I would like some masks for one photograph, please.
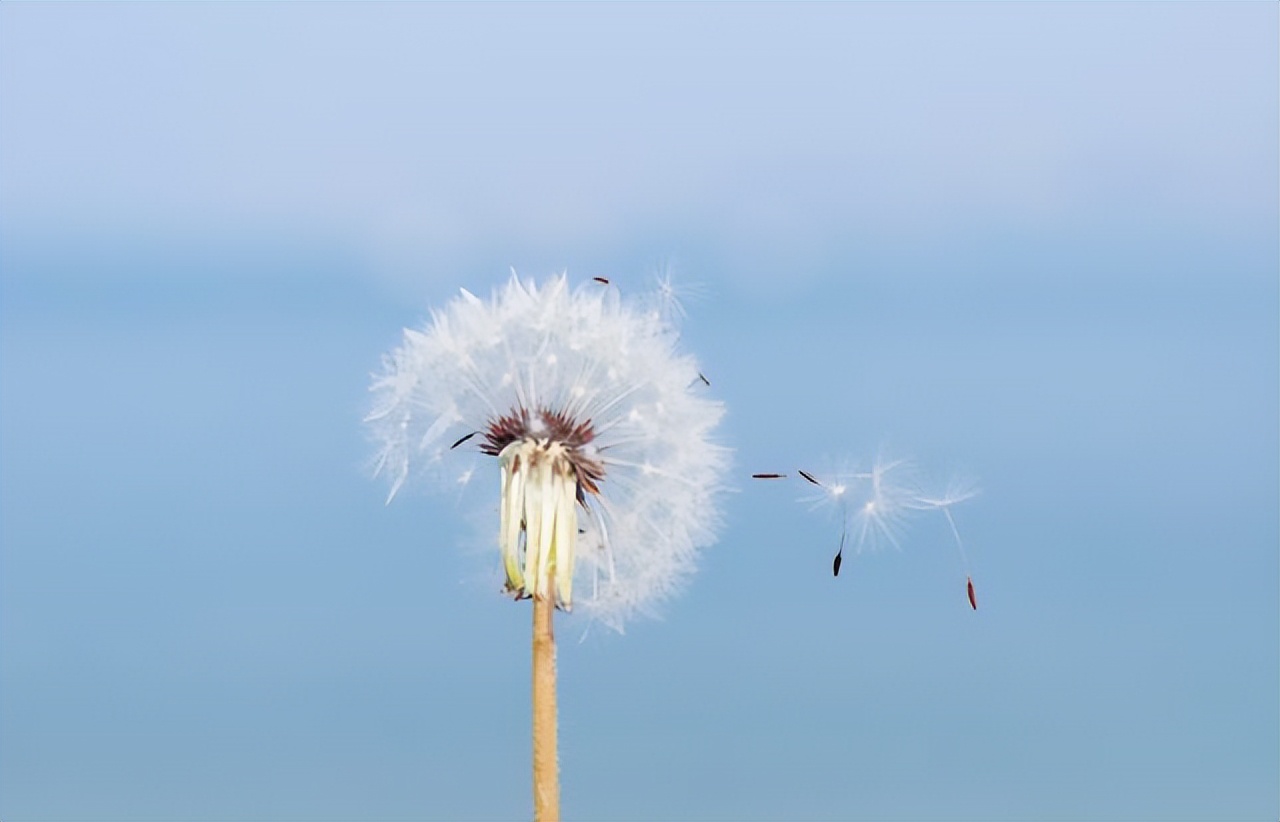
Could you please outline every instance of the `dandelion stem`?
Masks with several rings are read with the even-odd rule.
[[[554,605],[549,597],[540,595],[533,598],[532,676],[534,817],[537,822],[559,822],[560,816],[557,738],[556,670],[553,627]]]

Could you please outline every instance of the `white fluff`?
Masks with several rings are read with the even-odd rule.
[[[384,371],[373,380],[373,409],[366,419],[378,444],[377,472],[390,477],[392,498],[409,476],[461,455],[450,446],[470,432],[484,431],[493,420],[516,409],[547,408],[590,423],[595,431],[593,458],[606,468],[599,496],[588,495],[586,509],[577,519],[575,604],[592,616],[620,630],[625,620],[675,592],[694,570],[697,551],[713,541],[719,524],[718,504],[729,453],[713,441],[712,433],[723,415],[723,404],[708,398],[694,358],[676,352],[678,335],[669,313],[652,309],[653,301],[623,301],[615,287],[592,282],[572,290],[563,274],[538,285],[514,276],[486,302],[464,290],[418,331],[405,329],[403,344],[384,358]],[[493,460],[494,486],[498,485],[499,465]]]

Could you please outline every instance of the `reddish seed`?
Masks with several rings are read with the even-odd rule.
[[[833,576],[838,576],[842,562],[842,548],[834,558],[833,565]]]
[[[751,476],[757,479],[776,479],[785,478],[786,474],[772,473],[756,473]]]
[[[605,285],[609,285],[610,281],[606,278],[597,276],[592,279],[597,282]]]
[[[810,474],[802,470],[799,470],[798,473],[805,479],[811,483],[817,485],[821,485],[821,483],[817,480]]]
[[[971,577],[967,577],[967,592],[969,601],[973,610],[977,609],[975,590]]]

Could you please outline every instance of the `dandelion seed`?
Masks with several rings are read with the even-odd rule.
[[[481,432],[477,431],[472,431],[453,442],[449,449],[451,450],[455,449]]]
[[[779,479],[786,478],[787,474],[775,473],[756,473],[752,474],[752,478],[761,479]]]
[[[610,285],[610,280],[603,277],[597,276],[592,278],[595,282],[605,285]]]
[[[968,597],[973,610],[977,609],[976,600],[970,570],[968,557],[951,509],[955,505],[968,500],[977,495],[979,489],[969,480],[952,479],[944,494],[938,495],[919,494],[915,500],[915,506],[923,510],[939,510],[943,513],[952,534],[966,577]]]
[[[799,475],[809,482],[815,485],[821,485],[821,483],[811,474],[803,470],[798,470]]]
[[[858,481],[861,495],[860,503],[854,510],[853,523],[857,532],[859,551],[885,544],[900,548],[899,536],[906,524],[905,513],[911,507],[915,497],[915,491],[909,475],[909,466],[904,460],[877,461],[869,471],[854,474],[852,478]]]
[[[665,266],[656,277],[656,289],[654,297],[659,315],[671,323],[678,323],[687,317],[686,300],[692,300],[702,297],[706,291],[701,285],[694,283],[685,283],[677,284],[670,266]]]

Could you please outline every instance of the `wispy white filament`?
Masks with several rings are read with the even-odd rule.
[[[913,513],[930,510],[941,510],[950,524],[963,560],[967,566],[963,545],[949,509],[975,496],[979,491],[971,481],[952,480],[944,494],[932,493],[922,487],[912,465],[906,461],[881,459],[864,468],[845,468],[828,472],[810,472],[813,478],[806,487],[809,492],[801,499],[813,508],[833,507],[851,544],[858,553],[886,545],[898,548]]]
[[[604,468],[598,492],[577,503],[578,485],[553,453],[554,442],[538,442],[536,430],[525,440],[507,445],[493,467],[503,502],[498,518],[499,544],[509,583],[515,577],[526,587],[553,567],[556,589],[573,594],[574,605],[615,627],[676,591],[693,571],[698,550],[713,541],[719,522],[718,504],[729,452],[714,442],[713,433],[723,414],[722,404],[709,398],[694,358],[677,351],[678,334],[669,313],[657,310],[653,299],[623,300],[615,286],[589,282],[574,290],[561,275],[539,284],[514,277],[486,301],[464,290],[419,330],[406,330],[402,344],[388,355],[372,385],[373,407],[367,419],[378,446],[377,471],[390,477],[392,498],[410,475],[445,466],[481,440],[483,433],[456,450],[450,447],[470,433],[486,431],[496,419],[519,410],[546,410],[591,426],[594,437],[580,452]],[[547,467],[537,483],[530,483],[529,460]],[[516,547],[523,530],[523,554]],[[566,574],[576,569],[577,585]]]

